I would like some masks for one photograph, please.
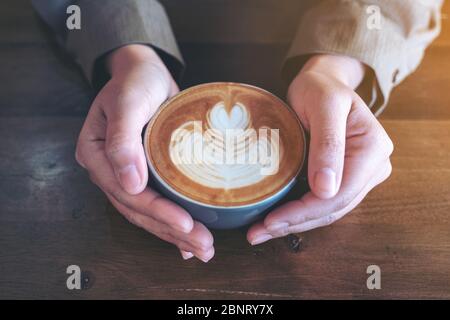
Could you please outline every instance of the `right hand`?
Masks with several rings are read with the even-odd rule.
[[[79,164],[88,171],[91,179],[106,195],[117,210],[123,214],[127,220],[164,240],[174,244],[178,247],[184,259],[188,259],[194,256],[207,263],[214,255],[213,236],[203,224],[193,220],[187,211],[147,187],[148,171],[141,136],[142,130],[153,114],[164,101],[178,92],[178,88],[164,64],[154,50],[145,45],[130,45],[114,50],[106,60],[112,78],[98,94],[91,107],[79,136],[76,151],[76,158]]]

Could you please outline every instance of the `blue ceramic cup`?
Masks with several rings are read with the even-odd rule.
[[[152,125],[151,120],[144,134],[144,147],[149,168],[150,177],[156,190],[188,211],[194,219],[200,221],[209,228],[218,229],[226,229],[237,228],[254,222],[264,217],[267,212],[286,196],[286,195],[298,181],[300,172],[304,163],[305,155],[305,135],[300,123],[299,126],[303,138],[302,145],[303,147],[301,164],[294,178],[286,184],[275,193],[259,201],[249,204],[234,206],[218,206],[200,202],[190,198],[174,189],[159,175],[152,162],[149,153],[149,138]],[[165,108],[176,96],[163,104],[160,109]],[[289,108],[281,99],[280,103]],[[261,91],[268,92],[259,88],[253,87]],[[248,87],[253,86],[238,84]],[[184,95],[188,89],[182,92]],[[158,113],[154,116],[157,117]]]

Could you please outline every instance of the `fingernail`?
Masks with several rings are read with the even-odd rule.
[[[187,260],[193,257],[194,256],[191,252],[183,251],[185,250],[180,250],[182,257],[185,260]]]
[[[200,252],[200,254],[198,254],[195,256],[203,262],[206,263],[213,258],[214,254],[214,247],[206,252]]]
[[[314,180],[314,185],[316,188],[327,196],[334,196],[336,191],[336,174],[332,169],[328,168],[324,168],[316,172]]]
[[[212,257],[200,255],[199,255],[196,257],[202,261],[202,262],[207,263]]]
[[[211,259],[209,258],[199,257],[199,258],[202,262],[206,263]]]
[[[262,234],[258,236],[257,236],[251,241],[251,245],[257,245],[267,241],[273,238],[270,234]]]
[[[284,229],[288,227],[289,227],[289,223],[285,222],[277,222],[267,226],[267,229],[270,231],[275,231],[280,229]]]
[[[135,165],[129,165],[119,170],[119,176],[120,182],[123,188],[129,193],[134,193],[137,191],[141,184],[141,179]]]

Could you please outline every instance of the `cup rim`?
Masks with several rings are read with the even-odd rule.
[[[215,209],[243,209],[261,205],[271,200],[286,190],[297,178],[304,166],[306,157],[306,138],[305,131],[295,111],[281,99],[274,94],[266,90],[256,86],[244,83],[234,82],[210,82],[192,86],[181,91],[161,104],[161,105],[153,115],[148,123],[144,133],[144,149],[147,164],[153,176],[167,189],[172,193],[183,200],[203,207]],[[285,107],[290,110],[299,125],[303,142],[303,150],[301,162],[299,167],[293,178],[275,193],[258,201],[241,205],[227,206],[210,204],[193,199],[179,192],[169,185],[157,172],[150,159],[150,151],[148,145],[151,128],[155,120],[165,107],[181,96],[187,94],[196,89],[203,87],[214,85],[223,85],[223,84],[243,86],[245,87],[252,88],[270,95],[280,102]]]

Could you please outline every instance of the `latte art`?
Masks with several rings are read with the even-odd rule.
[[[169,148],[170,159],[179,171],[194,182],[210,188],[233,189],[252,185],[259,182],[269,175],[273,175],[278,172],[279,164],[283,154],[283,150],[280,146],[278,129],[273,129],[263,126],[257,129],[253,127],[250,113],[244,105],[238,102],[234,104],[231,110],[227,110],[224,102],[219,102],[209,110],[206,116],[205,131],[203,131],[203,123],[199,121],[188,121],[182,124],[172,133]]]
[[[153,116],[146,130],[144,144],[152,180],[163,194],[176,196],[176,201],[230,208],[252,205],[271,198],[285,191],[295,179],[303,165],[305,142],[303,132],[299,121],[294,111],[273,95],[259,88],[242,84],[224,82],[204,84],[186,89],[164,103]]]
[[[246,129],[250,127],[251,121],[250,116],[245,106],[239,103],[237,103],[232,107],[230,112],[227,111],[223,102],[219,102],[208,112],[207,117],[208,127],[216,129],[225,132],[226,130],[237,129]]]

